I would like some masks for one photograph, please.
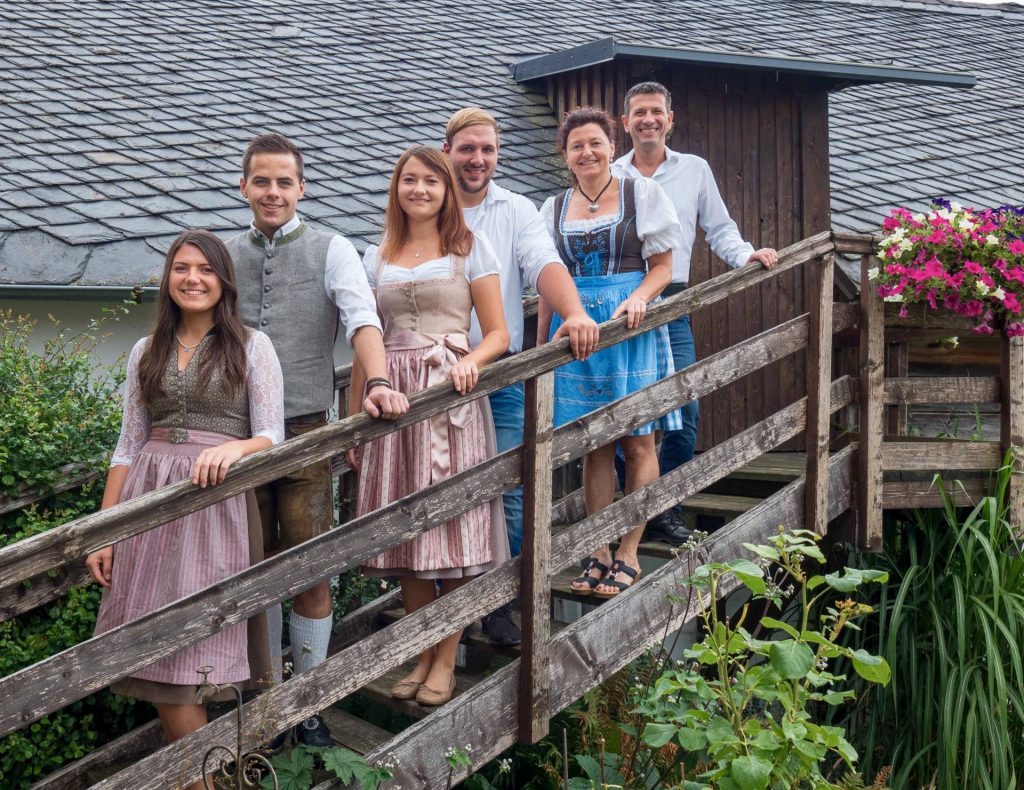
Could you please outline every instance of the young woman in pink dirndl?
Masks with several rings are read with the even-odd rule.
[[[283,440],[283,389],[279,362],[267,335],[246,329],[239,319],[233,266],[226,246],[207,231],[194,230],[183,233],[170,245],[161,279],[154,332],[136,344],[129,357],[122,431],[112,458],[102,504],[103,509],[187,478],[200,487],[222,483],[230,466],[241,458]],[[94,579],[104,587],[95,633],[101,634],[238,573],[263,557],[258,515],[251,492],[222,501],[90,554],[86,563]],[[263,615],[232,626],[134,672],[111,686],[113,692],[155,703],[168,743],[206,724],[206,709],[196,701],[200,667],[213,667],[208,679],[214,683],[239,683],[269,678],[271,670]]]

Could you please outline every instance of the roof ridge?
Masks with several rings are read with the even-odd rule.
[[[1005,13],[1018,14],[1024,14],[1024,4],[1016,0],[1004,0],[1000,2],[988,2],[965,0],[845,0],[850,5],[895,8],[902,8],[910,10],[937,11],[953,14],[972,16],[1000,16]]]

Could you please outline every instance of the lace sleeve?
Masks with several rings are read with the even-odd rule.
[[[284,437],[283,379],[278,357],[268,336],[259,331],[253,331],[250,335],[247,350],[247,379],[251,432],[253,437],[264,436],[270,439],[273,445],[282,442]]]
[[[143,402],[139,384],[139,363],[148,339],[143,337],[134,346],[129,356],[126,373],[125,393],[121,432],[110,462],[111,466],[130,466],[133,461],[149,438],[151,426],[151,416]]]

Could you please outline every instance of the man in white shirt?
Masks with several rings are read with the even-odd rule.
[[[239,308],[245,324],[270,336],[280,360],[284,379],[285,433],[287,439],[323,426],[335,399],[333,351],[339,320],[345,325],[346,335],[367,373],[366,411],[376,417],[394,419],[409,409],[405,395],[392,389],[386,377],[385,351],[375,301],[354,245],[341,236],[311,228],[295,212],[305,189],[302,152],[279,133],[256,136],[244,153],[240,190],[254,212],[251,228],[226,241],[235,265]],[[268,557],[303,542],[333,527],[333,498],[330,461],[321,461],[256,489],[264,536],[264,552]],[[325,660],[332,622],[332,602],[326,580],[295,596],[289,622],[294,673],[305,672]],[[308,746],[333,746],[328,730],[320,716],[312,716],[296,729],[299,740]],[[266,611],[275,678],[279,682],[282,627],[280,605]]]
[[[510,336],[509,353],[518,353],[523,347],[523,290],[527,285],[541,294],[565,320],[555,338],[568,337],[574,356],[583,360],[594,352],[598,338],[598,327],[582,308],[574,282],[562,263],[536,208],[529,199],[501,187],[492,181],[497,163],[499,147],[499,127],[492,115],[478,108],[465,108],[452,115],[446,126],[444,149],[452,164],[458,181],[466,219],[470,228],[490,241],[501,263],[500,282],[506,321]],[[524,422],[524,387],[518,384],[492,394],[490,400],[496,430],[497,450],[501,452],[522,443]],[[512,621],[510,606],[505,606],[483,619],[484,632],[492,642],[509,645],[520,642],[519,632]],[[512,557],[520,554],[522,538],[522,487],[504,494],[503,501]],[[471,335],[472,344],[480,341],[480,331],[474,314]]]
[[[667,147],[667,138],[671,131],[674,118],[669,90],[657,82],[641,82],[626,93],[621,121],[633,144],[633,149],[612,164],[612,174],[622,177],[650,177],[661,186],[675,205],[682,228],[684,246],[673,253],[673,279],[662,295],[667,297],[684,290],[689,281],[691,255],[698,221],[714,253],[732,268],[760,262],[767,268],[773,267],[779,258],[772,248],[756,249],[742,238],[722,199],[708,163],[700,157],[677,152]],[[661,474],[665,474],[693,458],[699,420],[698,401],[692,401],[684,407],[684,429],[667,433],[663,438],[660,459]],[[689,315],[668,324],[675,369],[680,370],[694,363],[696,358]],[[686,540],[688,532],[683,526],[681,510],[677,507],[650,522],[644,537],[678,545]]]

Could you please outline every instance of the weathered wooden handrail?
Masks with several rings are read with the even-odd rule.
[[[411,397],[409,413],[394,422],[377,421],[362,412],[241,460],[220,486],[203,489],[195,488],[189,480],[177,483],[100,512],[92,514],[0,550],[0,590],[60,565],[80,561],[89,553],[185,515],[373,439],[557,367],[571,360],[567,338],[522,352],[483,369],[476,390],[465,396],[454,396],[448,383],[440,383]],[[830,232],[823,232],[781,250],[777,266],[769,271],[760,266],[741,267],[651,306],[640,328],[627,330],[624,317],[602,325],[600,349],[650,330],[826,254],[833,248]]]
[[[349,694],[497,606],[510,600],[517,592],[521,559],[516,558],[407,616],[281,686],[273,688],[245,706],[245,720],[255,722],[274,721],[274,729],[283,729]],[[806,397],[738,435],[725,444],[703,454],[656,481],[628,495],[556,536],[552,542],[551,569],[562,568],[618,535],[623,523],[637,522],[676,503],[731,471],[739,453],[754,457],[798,435],[806,427]],[[195,755],[202,753],[201,744],[223,740],[231,725],[222,718],[173,743],[127,770],[97,785],[95,790],[163,790],[168,775],[184,782],[197,778],[201,769]],[[850,380],[845,377],[832,385],[833,411],[846,406],[854,396]],[[247,746],[256,746],[264,736],[263,731],[247,733]],[[565,706],[569,700],[552,700],[553,711]],[[553,665],[562,657],[552,655]]]
[[[332,531],[248,569],[205,590],[0,680],[0,695],[12,701],[8,709],[0,712],[0,736],[181,648],[244,619],[322,579],[337,574],[380,552],[505,491],[521,481],[521,450],[513,449],[436,485],[348,523],[343,531]],[[803,347],[806,342],[808,318],[805,314],[702,361],[652,386],[558,429],[554,434],[551,463],[556,467],[604,444],[691,399],[695,399]],[[836,332],[846,328],[855,319],[852,310],[837,310]],[[97,674],[81,678],[82,667],[103,664]],[[745,449],[729,450],[738,459],[756,443]],[[716,457],[714,449],[703,455],[709,465]]]

